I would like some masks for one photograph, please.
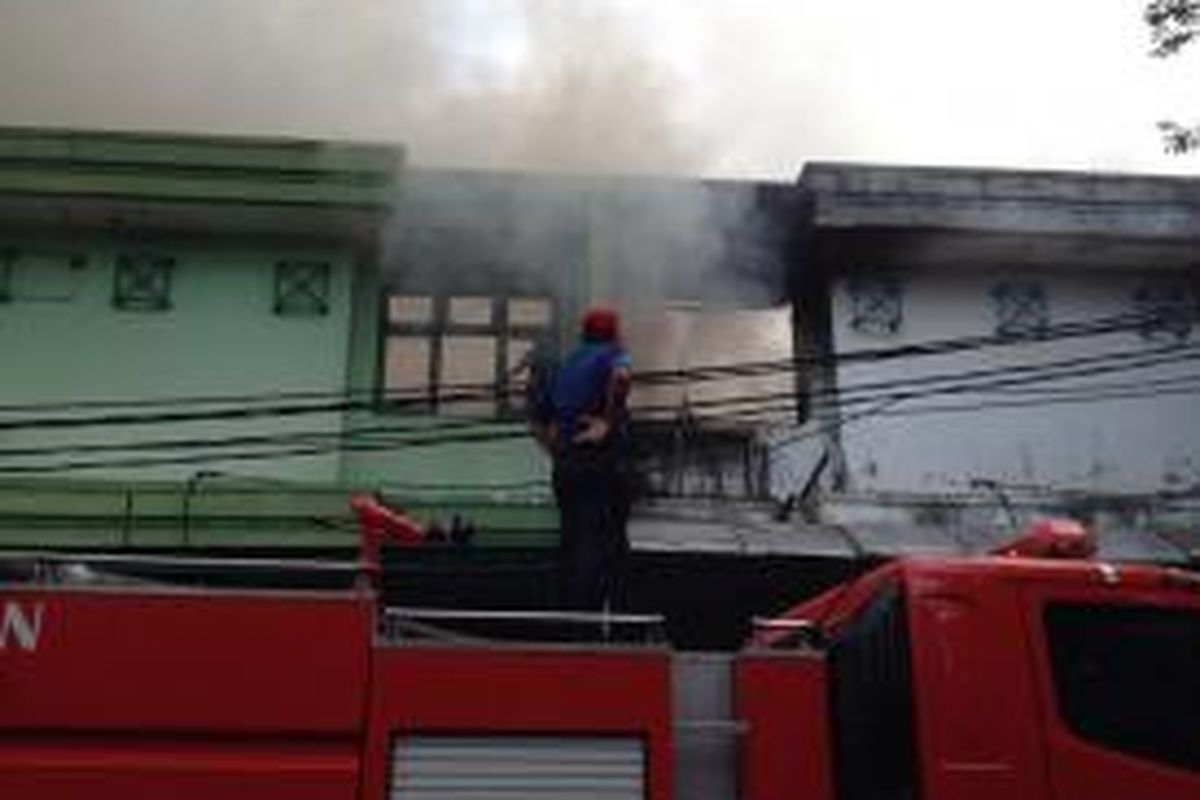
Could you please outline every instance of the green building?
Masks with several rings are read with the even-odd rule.
[[[518,550],[555,543],[548,462],[524,431],[521,387],[531,353],[555,355],[570,345],[578,310],[594,298],[621,302],[642,344],[685,329],[697,303],[757,308],[783,325],[770,357],[792,352],[776,230],[746,238],[747,221],[785,187],[671,181],[562,178],[407,169],[397,147],[314,141],[0,129],[0,539],[6,546],[321,548],[352,543],[346,499],[355,490],[379,490],[424,518],[470,523],[478,545]],[[670,369],[689,363],[683,352],[633,343],[640,366]],[[734,362],[757,354],[716,329]],[[757,265],[761,273],[731,281],[731,263]],[[669,407],[682,401],[665,390],[645,396]]]
[[[430,458],[454,471],[459,454],[428,447],[433,422],[407,404],[389,404],[380,392],[381,246],[402,188],[402,152],[395,147],[302,141],[0,130],[0,460],[0,534],[7,545],[178,546],[326,545],[347,541],[346,493],[360,487],[416,494],[405,499],[422,508],[445,501],[441,468],[430,469]],[[545,499],[531,518],[519,501],[507,527],[544,533]],[[511,470],[488,468],[497,448],[483,441],[461,466],[511,476]],[[411,457],[401,456],[404,438],[420,440]],[[504,535],[504,512],[487,527]]]

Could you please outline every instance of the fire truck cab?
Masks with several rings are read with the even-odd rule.
[[[1200,741],[1193,724],[1200,711],[1200,588],[1192,574],[1159,568],[1109,565],[1091,561],[990,557],[967,559],[914,559],[897,561],[794,610],[787,619],[804,622],[791,636],[802,641],[793,652],[779,647],[788,640],[777,627],[739,657],[737,687],[742,716],[748,720],[745,753],[746,797],[925,798],[929,800],[1164,798],[1200,798]],[[794,744],[804,740],[818,743],[804,770],[798,768]]]
[[[353,580],[339,590],[233,589],[82,579],[45,555],[37,568],[0,582],[0,797],[33,800],[162,798],[177,800],[460,800],[548,798],[768,800],[990,800],[1195,799],[1200,790],[1200,580],[1181,570],[1102,563],[1080,558],[1031,558],[1017,551],[982,557],[900,559],[847,582],[777,618],[758,620],[746,646],[738,653],[680,653],[655,638],[655,617],[384,609],[369,581]],[[572,633],[535,640],[528,632],[539,626]],[[519,629],[517,642],[494,632]]]

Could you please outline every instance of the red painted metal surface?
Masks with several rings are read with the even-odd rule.
[[[1033,672],[1038,704],[1043,710],[1043,738],[1052,790],[1047,796],[1059,800],[1092,800],[1096,798],[1152,798],[1156,800],[1193,800],[1200,797],[1200,774],[1129,755],[1085,741],[1071,730],[1057,709],[1046,631],[1041,622],[1042,611],[1048,603],[1055,602],[1125,605],[1170,609],[1181,609],[1200,614],[1200,596],[1194,581],[1180,580],[1176,572],[1134,567],[1112,567],[1113,572],[1087,581],[1048,580],[1028,583],[1021,589],[1028,632],[1028,655],[1034,665]]]
[[[974,800],[1006,800],[1017,797],[1033,800],[1050,797],[1045,779],[1046,769],[1040,741],[1041,720],[1033,685],[1017,586],[997,574],[988,579],[986,565],[926,567],[915,561],[905,566],[904,579],[907,584],[914,701],[922,788],[928,800],[965,797]]]
[[[1081,800],[1153,797],[1157,800],[1180,800],[1200,797],[1200,775],[1083,742],[1062,721],[1055,694],[1043,615],[1049,601],[1105,606],[1133,604],[1157,608],[1185,608],[1200,614],[1200,599],[1193,584],[1159,568],[1109,565],[1080,560],[1069,561],[1013,558],[916,560],[904,563],[904,580],[909,589],[915,702],[917,711],[922,784],[927,800],[950,800],[1022,797],[1034,800]]]
[[[735,708],[746,729],[742,744],[742,787],[744,800],[773,800],[777,798],[814,798],[821,800],[834,797],[831,754],[828,725],[828,686],[824,659],[818,653],[752,653],[739,658],[735,673]]]
[[[388,775],[389,747],[396,733],[503,734],[580,736],[634,735],[643,737],[646,745],[648,800],[670,800],[672,791],[671,760],[670,657],[665,651],[629,651],[551,648],[540,649],[414,646],[378,649],[373,674],[376,690],[372,703],[368,754],[364,765],[367,778],[365,798],[383,798]]]
[[[235,592],[141,588],[0,587],[0,799],[43,800],[162,798],[179,800],[384,800],[396,734],[639,736],[646,743],[649,800],[668,800],[672,791],[671,655],[664,650],[587,647],[374,644],[375,594],[364,592]],[[1090,561],[1002,556],[970,559],[941,558],[898,561],[799,607],[788,616],[813,619],[820,635],[833,636],[886,584],[905,588],[919,778],[923,800],[1090,800],[1095,797],[1176,800],[1200,798],[1200,774],[1109,750],[1075,736],[1058,710],[1043,612],[1048,603],[1126,604],[1200,612],[1200,582],[1188,574],[1146,567],[1116,567]],[[773,639],[760,637],[735,665],[737,716],[746,723],[742,767],[746,800],[834,797],[826,663],[816,651],[764,652]]]
[[[995,555],[1031,558],[1060,558],[1083,559],[1091,558],[1096,554],[1098,545],[1094,533],[1077,521],[1068,519],[1043,519],[1033,523],[1015,540],[993,551]]]
[[[360,740],[365,712],[372,601],[367,594],[236,593],[115,589],[23,589],[0,592],[0,604],[27,623],[18,637],[11,626],[0,650],[0,797],[27,800],[74,800],[86,789],[92,797],[242,798],[249,797],[352,798],[357,793]]]
[[[360,532],[360,561],[364,572],[372,579],[377,580],[380,573],[382,549],[385,543],[408,547],[420,546],[426,539],[426,532],[421,524],[401,511],[388,506],[370,494],[359,494],[352,497],[350,504],[358,520]]]

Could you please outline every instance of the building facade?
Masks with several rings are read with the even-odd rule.
[[[377,268],[378,240],[399,191],[401,154],[395,148],[297,141],[13,130],[0,133],[0,343],[3,495],[14,536],[48,519],[60,519],[63,536],[97,536],[103,541],[157,542],[159,535],[179,536],[203,483],[239,475],[250,481],[337,485],[343,469],[337,444],[345,435],[348,402],[357,399],[353,365],[370,357],[355,334],[359,288]],[[269,458],[286,447],[312,450],[308,457]]]
[[[819,274],[826,315],[824,389],[813,398],[831,466],[828,483],[843,499],[873,505],[941,498],[996,506],[996,494],[1023,497],[1040,508],[1148,510],[1190,501],[1200,485],[1200,435],[1192,423],[1200,409],[1200,374],[1196,361],[1197,290],[1200,285],[1200,187],[1193,179],[980,170],[929,169],[814,163],[801,178],[815,198],[813,270]]]
[[[524,392],[531,365],[558,358],[574,344],[579,312],[595,301],[620,307],[634,363],[640,497],[633,535],[640,548],[852,555],[874,549],[822,525],[887,521],[907,527],[1007,529],[1036,513],[1116,514],[1121,526],[1195,529],[1191,500],[1200,481],[1200,435],[1194,431],[1200,376],[1195,364],[1200,192],[1191,179],[812,164],[795,184],[537,176],[403,168],[396,148],[342,143],[14,130],[0,132],[0,537],[9,545],[148,547],[331,547],[350,543],[346,495],[376,489],[429,520],[470,525],[485,548],[547,548],[556,541],[549,463],[524,429]],[[941,536],[955,548],[983,541]]]

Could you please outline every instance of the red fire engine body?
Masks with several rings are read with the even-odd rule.
[[[25,583],[0,583],[0,798],[16,800],[276,800],[383,800],[387,798],[671,798],[683,793],[680,776],[705,766],[680,745],[679,654],[662,645],[511,643],[405,635],[368,581],[346,590],[299,591]],[[838,587],[776,619],[763,621],[742,651],[728,657],[729,729],[737,760],[735,797],[756,800],[895,798],[934,800],[1096,800],[1100,798],[1194,800],[1200,796],[1200,595],[1194,575],[1171,569],[1106,564],[1082,558],[1030,558],[1020,542],[1000,554],[984,557],[899,559]],[[1028,540],[1039,555],[1057,533],[1047,528]]]

